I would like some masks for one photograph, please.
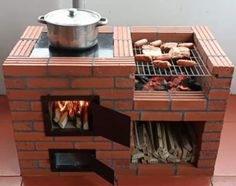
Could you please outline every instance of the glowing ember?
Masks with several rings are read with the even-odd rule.
[[[65,128],[68,123],[69,122],[76,126],[78,128],[84,128],[82,129],[87,130],[89,129],[88,124],[88,113],[87,115],[89,103],[90,102],[81,100],[77,101],[63,100],[61,101],[55,101],[54,103],[55,107],[54,118],[53,120],[62,128]]]

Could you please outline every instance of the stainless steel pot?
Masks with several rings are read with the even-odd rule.
[[[71,49],[85,49],[93,46],[97,44],[98,26],[105,26],[108,22],[107,18],[102,17],[99,13],[86,9],[76,9],[63,9],[52,11],[45,15],[39,16],[38,21],[43,24],[46,24],[48,29],[48,33],[47,33],[50,44],[55,47]]]

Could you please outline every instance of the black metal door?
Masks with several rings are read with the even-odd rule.
[[[93,125],[93,130],[95,135],[104,137],[110,140],[118,143],[128,147],[130,146],[130,117],[113,110],[103,107],[103,106],[92,103],[90,106]]]

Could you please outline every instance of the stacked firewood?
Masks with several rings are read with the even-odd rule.
[[[134,128],[134,137],[135,149],[132,154],[132,163],[154,164],[159,162],[168,163],[189,162],[193,163],[195,161],[196,141],[196,137],[192,128],[190,124],[158,123],[152,122],[144,123],[135,123]]]
[[[66,128],[67,125],[73,126],[77,128],[85,130],[89,130],[88,117],[88,102],[86,101],[72,101],[66,100],[68,101],[55,101],[54,104],[54,116],[53,121],[59,125],[62,129]]]

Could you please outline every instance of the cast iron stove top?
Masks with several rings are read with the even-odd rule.
[[[42,32],[41,36],[40,37],[36,43],[30,57],[105,57],[110,58],[108,57],[113,57],[113,35],[108,33],[100,34],[98,34],[98,44],[91,48],[84,50],[71,50],[61,49],[55,48],[50,46],[49,43],[46,32]]]

